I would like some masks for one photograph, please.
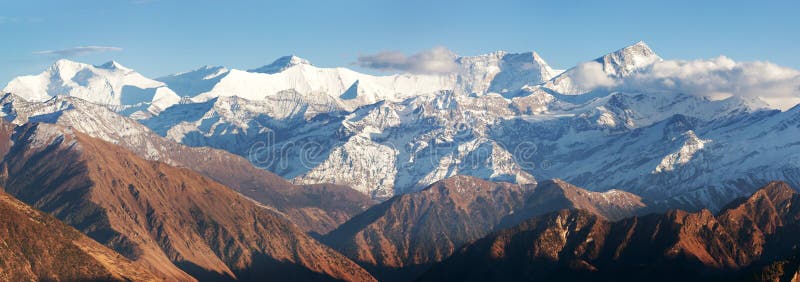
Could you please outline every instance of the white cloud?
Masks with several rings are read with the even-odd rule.
[[[117,47],[105,46],[80,46],[71,48],[58,50],[54,50],[38,51],[33,54],[40,55],[49,55],[61,57],[70,57],[81,56],[94,53],[108,52],[113,51],[122,51],[122,48]]]
[[[603,71],[603,66],[599,63],[595,61],[590,61],[578,65],[570,74],[571,79],[575,85],[582,89],[592,89],[600,87],[611,87],[617,85],[618,81]]]
[[[397,51],[385,51],[370,55],[360,56],[355,63],[358,66],[386,71],[402,71],[414,73],[447,73],[454,72],[457,67],[456,61],[457,55],[444,47],[435,47],[409,56]]]
[[[737,62],[724,56],[711,59],[685,61],[681,60],[668,60],[657,62],[626,77],[611,76],[604,72],[601,64],[594,61],[583,63],[577,66],[569,75],[575,87],[588,90],[600,88],[633,92],[658,92],[662,91],[683,93],[715,99],[720,99],[736,96],[746,98],[759,98],[775,108],[786,109],[795,105],[800,101],[800,71],[790,68],[780,66],[773,63],[760,61],[750,62]]]
[[[675,91],[690,94],[709,97],[727,97],[731,96],[752,97],[758,97],[780,108],[786,108],[794,105],[800,96],[800,71],[784,67],[768,62],[736,62],[729,58],[722,56],[713,59],[705,60],[679,61],[675,60],[658,62],[643,71],[635,73],[624,79],[622,88],[637,90],[656,90]]]

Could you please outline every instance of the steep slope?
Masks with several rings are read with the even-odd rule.
[[[610,222],[586,211],[563,211],[529,219],[518,225],[492,234],[469,245],[447,260],[433,267],[419,280],[424,281],[502,281],[515,280],[560,281],[584,280],[601,281],[639,281],[643,279],[662,281],[704,281],[720,279],[735,279],[749,274],[748,266],[791,256],[792,250],[800,244],[796,231],[800,224],[796,204],[800,204],[798,194],[784,183],[774,182],[756,191],[752,196],[734,202],[717,217],[706,210],[690,213],[679,210]]]
[[[784,257],[791,254],[792,247],[795,243],[790,237],[798,238],[798,225],[800,218],[800,196],[797,192],[784,182],[771,182],[748,197],[734,201],[721,211],[718,218],[732,236],[741,244],[745,262],[749,263],[753,260],[762,256],[773,257]]]
[[[123,148],[58,125],[35,123],[19,127],[14,136],[14,145],[2,163],[3,181],[8,192],[23,201],[51,214],[131,259],[146,265],[155,272],[179,280],[192,280],[188,273],[201,280],[215,279],[261,280],[266,277],[277,280],[326,280],[335,279],[355,281],[372,280],[371,276],[350,260],[317,242],[285,219],[222,185],[193,171],[143,159]]]
[[[381,279],[408,279],[425,270],[428,265],[445,259],[464,244],[486,235],[503,222],[512,224],[524,219],[514,216],[519,213],[530,216],[567,208],[584,209],[614,217],[631,216],[645,207],[636,196],[630,195],[632,202],[628,202],[628,197],[602,197],[602,193],[590,192],[558,181],[541,188],[535,185],[517,185],[506,183],[495,183],[468,176],[456,176],[438,182],[419,192],[397,196],[358,215],[323,238],[324,242],[363,265]],[[560,195],[548,186],[565,186]]]
[[[0,258],[0,280],[5,281],[158,281],[162,279],[149,271],[142,265],[130,261],[119,254],[98,243],[71,227],[46,214],[42,213],[19,201],[4,192],[0,191]]]
[[[215,180],[261,203],[272,207],[284,213],[295,223],[305,230],[321,234],[326,233],[356,214],[374,204],[368,197],[348,187],[324,184],[303,186],[292,185],[277,175],[255,167],[248,160],[221,150],[188,147],[171,141],[159,136],[135,121],[115,113],[103,106],[87,102],[80,99],[65,97],[54,98],[45,102],[28,102],[12,94],[8,94],[0,101],[3,105],[3,117],[18,125],[31,121],[51,123],[67,127],[124,147],[144,158],[191,169]]]
[[[17,126],[12,123],[2,119],[0,119],[0,158],[4,157],[8,152],[13,144],[11,138]]]

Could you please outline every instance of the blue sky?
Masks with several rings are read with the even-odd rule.
[[[535,50],[555,68],[566,68],[644,39],[663,58],[674,59],[709,58],[724,54],[738,61],[764,60],[800,69],[800,16],[800,1],[449,1],[181,1],[176,0],[20,1],[0,0],[0,85],[16,75],[39,73],[59,57],[95,64],[114,59],[150,77],[155,77],[208,65],[218,65],[246,69],[266,64],[282,55],[293,54],[306,58],[317,66],[350,66],[358,70],[376,73],[352,65],[358,56],[392,50],[410,54],[442,45],[460,55],[475,55],[497,50],[518,52]],[[104,52],[47,52],[74,48],[80,46],[104,46],[118,48]]]

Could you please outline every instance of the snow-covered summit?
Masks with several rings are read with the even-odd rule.
[[[388,75],[372,75],[358,72],[345,68],[327,68],[314,66],[307,60],[293,55],[279,58],[265,66],[247,71],[221,68],[204,68],[189,72],[172,75],[157,79],[166,84],[181,96],[187,96],[197,102],[202,102],[219,97],[235,96],[256,101],[260,101],[287,91],[301,95],[303,100],[311,102],[312,106],[331,107],[330,101],[343,105],[349,110],[383,100],[396,101],[420,95],[425,95],[442,91],[453,91],[462,95],[482,95],[488,93],[498,93],[507,97],[515,96],[523,86],[539,84],[551,78],[557,73],[535,52],[515,54],[500,51],[478,56],[461,57],[456,60],[458,67],[454,73],[438,74],[416,74],[408,73]]]
[[[595,60],[599,63],[602,64],[604,72],[612,76],[618,76],[623,77],[628,75],[635,71],[646,67],[662,60],[645,42],[639,40],[639,42],[603,56]]]
[[[255,69],[247,70],[250,72],[255,72],[259,73],[272,74],[280,72],[297,65],[312,65],[308,60],[292,55],[288,56],[284,56],[277,59],[271,63],[267,65]]]
[[[99,104],[113,106],[118,109],[122,109],[134,107],[150,110],[156,112],[177,102],[179,98],[173,91],[166,87],[164,83],[150,79],[114,61],[97,66],[62,59],[57,61],[40,74],[18,77],[8,83],[3,92],[12,93],[29,101],[45,101],[56,96],[68,96],[80,98],[87,101]]]
[[[503,51],[498,51],[483,55],[457,58],[457,62],[459,66],[458,82],[455,91],[465,94],[474,94],[497,93],[507,97],[513,96],[526,85],[537,85],[550,79],[557,74],[536,52],[530,52],[514,54]]]

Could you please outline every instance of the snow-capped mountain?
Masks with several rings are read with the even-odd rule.
[[[574,95],[585,94],[599,88],[607,88],[615,85],[611,78],[620,78],[628,76],[634,72],[644,68],[662,60],[646,43],[640,41],[635,44],[605,55],[598,58],[593,61],[586,62],[568,70],[560,74],[556,77],[540,86],[545,89],[565,95]]]
[[[168,108],[133,117],[160,135],[190,146],[207,146],[227,150],[298,184],[323,183],[345,184],[377,199],[415,191],[458,173],[496,181],[533,183],[538,179],[558,178],[594,190],[623,189],[657,202],[691,208],[715,208],[771,180],[784,180],[793,185],[800,184],[800,158],[797,108],[784,111],[775,110],[750,88],[761,84],[719,88],[733,94],[743,89],[750,92],[720,100],[702,95],[698,90],[718,91],[701,84],[710,80],[702,70],[712,68],[713,78],[725,81],[746,81],[759,64],[732,65],[726,60],[689,62],[663,60],[644,43],[640,42],[563,71],[554,70],[535,52],[516,54],[501,52],[455,59],[457,70],[447,74],[403,74],[376,76],[341,68],[322,68],[296,56],[283,57],[263,67],[247,71],[218,67],[207,67],[158,79],[158,85],[183,98]],[[25,76],[12,81],[5,91],[19,93],[25,99],[39,101],[56,94],[36,96],[24,89],[38,89],[37,80]],[[85,92],[89,101],[106,105],[126,116],[132,112],[119,110],[118,103],[92,97],[105,97],[114,92],[95,87],[96,93]],[[800,80],[793,70],[781,72],[780,82]],[[50,69],[40,77],[55,77]],[[691,71],[675,73],[689,66]]]
[[[145,116],[156,113],[178,102],[180,98],[170,88],[166,87],[164,83],[147,78],[136,72],[114,61],[97,66],[62,59],[58,61],[42,73],[35,75],[18,77],[13,80],[3,89],[3,93],[12,93],[30,101],[44,101],[56,96],[70,96],[80,98],[91,102],[110,106],[129,115]]]
[[[454,89],[456,93],[469,95],[474,94],[499,93],[506,97],[513,97],[525,86],[536,85],[549,80],[561,72],[552,68],[535,52],[513,54],[502,51],[497,51],[486,55],[470,57],[462,57],[456,60],[459,67],[458,80]]]
[[[451,74],[400,74],[384,76],[376,76],[360,73],[344,68],[323,68],[312,65],[308,60],[293,56],[282,57],[267,65],[247,71],[228,69],[221,67],[205,67],[192,71],[164,77],[159,79],[183,97],[188,97],[194,102],[203,102],[219,97],[227,97],[234,96],[255,101],[266,99],[280,99],[288,93],[295,93],[310,106],[352,111],[357,107],[375,103],[384,100],[395,101],[445,90],[455,91],[462,94],[482,94],[490,92],[513,94],[520,90],[522,86],[538,84],[551,78],[557,73],[535,52],[512,54],[504,52],[494,52],[487,55],[457,58],[458,72]]]

